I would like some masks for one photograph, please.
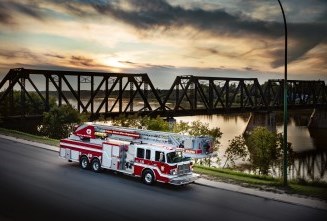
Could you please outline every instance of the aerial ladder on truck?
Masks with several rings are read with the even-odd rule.
[[[214,142],[212,137],[208,136],[193,136],[176,133],[168,132],[156,131],[141,129],[114,126],[95,124],[93,124],[95,130],[95,134],[112,139],[131,142],[145,142],[155,144],[160,144],[164,145],[168,144],[174,147],[183,149],[184,155],[185,156],[193,158],[203,158],[207,157],[214,156],[213,148]]]

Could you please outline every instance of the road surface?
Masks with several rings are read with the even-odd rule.
[[[324,220],[327,216],[327,211],[289,204],[248,195],[194,184],[183,187],[176,187],[168,185],[159,184],[152,186],[146,186],[137,178],[130,177],[107,171],[99,173],[80,169],[77,163],[71,163],[59,158],[56,152],[46,150],[4,139],[0,139],[0,220],[104,220],[118,221],[123,220],[140,220],[171,221],[175,220],[186,221],[197,220],[201,221],[208,220],[249,220],[253,221],[260,220],[297,220]]]

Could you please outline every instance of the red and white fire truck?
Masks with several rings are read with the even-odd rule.
[[[198,176],[192,173],[191,155],[195,155],[203,156],[212,152],[212,138],[208,137],[199,137],[187,136],[174,133],[162,132],[111,126],[93,124],[89,125],[85,124],[76,128],[75,132],[67,138],[60,141],[60,147],[59,156],[71,162],[79,162],[81,167],[85,169],[91,168],[93,171],[98,172],[103,168],[142,178],[145,184],[153,184],[155,181],[177,185],[187,184],[196,180]]]

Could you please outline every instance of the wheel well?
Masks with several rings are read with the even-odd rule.
[[[79,158],[81,162],[81,159],[85,157],[88,161],[89,161],[88,157],[85,155],[80,155],[80,158]]]
[[[89,162],[92,162],[96,160],[97,160],[101,163],[100,159],[97,157],[93,157],[91,161]]]
[[[152,169],[148,168],[144,168],[142,171],[142,177],[143,177],[145,172],[147,171],[151,171],[154,177],[154,181],[156,181],[156,175]]]

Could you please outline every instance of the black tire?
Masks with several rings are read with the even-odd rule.
[[[83,169],[88,169],[89,167],[89,161],[87,157],[86,156],[82,156],[80,159],[80,167]]]
[[[99,159],[96,158],[92,160],[91,166],[93,171],[96,172],[100,172],[101,168],[101,164],[99,160]]]
[[[153,185],[153,184],[155,180],[155,179],[154,175],[152,171],[148,169],[146,169],[142,174],[142,179],[145,184],[149,185]]]

